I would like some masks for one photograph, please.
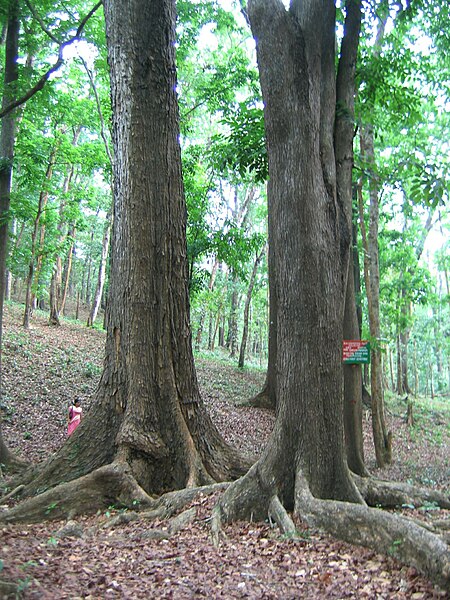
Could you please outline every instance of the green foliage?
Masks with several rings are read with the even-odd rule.
[[[48,506],[45,512],[46,515],[50,514],[51,512],[57,508],[58,504],[57,502],[54,502],[49,505]]]
[[[265,237],[259,233],[255,233],[249,236],[232,222],[226,221],[223,230],[216,232],[214,236],[214,244],[217,251],[217,256],[219,260],[225,262],[236,273],[241,277],[245,279],[245,274],[242,267],[243,263],[248,262],[251,256],[261,248],[265,242]]]
[[[448,292],[444,285],[450,269],[448,242],[437,252],[434,265],[425,263],[419,252],[429,215],[435,222],[439,213],[443,234],[448,237],[449,158],[448,151],[450,72],[448,57],[450,34],[442,25],[450,15],[447,0],[391,3],[386,29],[377,53],[373,48],[378,18],[389,3],[375,6],[364,4],[365,19],[358,63],[357,124],[368,121],[374,125],[377,172],[381,196],[379,243],[380,251],[382,335],[393,348],[398,333],[410,331],[412,344],[416,344],[421,381],[431,377],[438,390],[446,389],[445,375],[437,368],[437,354],[444,364],[450,354]],[[266,241],[266,204],[262,189],[268,177],[263,111],[251,33],[237,5],[227,11],[215,1],[194,3],[184,0],[177,3],[177,68],[184,180],[187,208],[187,247],[193,328],[206,316],[225,321],[232,289],[243,299],[255,257]],[[43,262],[35,292],[46,298],[57,255],[64,263],[73,244],[75,249],[72,266],[71,291],[92,294],[106,220],[111,213],[111,169],[102,134],[110,145],[111,108],[103,13],[100,8],[86,23],[81,40],[65,50],[65,64],[54,73],[43,89],[19,109],[10,211],[1,217],[11,224],[8,266],[14,277],[25,280],[31,258],[31,236],[40,194],[48,194],[47,204],[39,219],[39,234],[45,233],[34,258]],[[41,23],[22,4],[19,73],[15,93],[27,91],[57,59],[58,41],[65,42],[74,34],[81,18],[92,8],[91,3],[42,0],[34,8]],[[251,334],[267,342],[267,266],[263,260],[252,297]],[[233,204],[233,197],[241,207],[251,186],[259,190],[245,220]],[[363,163],[355,145],[355,177],[369,177],[369,165]],[[214,289],[210,290],[212,264],[220,263]],[[46,175],[52,153],[56,153],[51,178]],[[6,3],[0,3],[0,19],[5,23]],[[338,19],[341,27],[345,10],[338,5]],[[96,376],[87,364],[85,377]],[[101,132],[101,116],[106,128]],[[5,59],[2,45],[0,59]]]
[[[210,150],[212,162],[218,170],[225,173],[229,170],[242,178],[247,178],[249,172],[253,175],[256,182],[265,182],[268,177],[267,153],[265,143],[264,125],[262,109],[256,106],[250,106],[245,103],[240,103],[236,108],[224,116],[222,120],[226,133],[219,133],[212,137],[213,144]]]
[[[87,361],[84,366],[84,373],[85,377],[90,379],[99,376],[101,371],[99,367],[91,362],[92,361]]]

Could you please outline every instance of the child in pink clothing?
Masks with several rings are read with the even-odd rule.
[[[80,401],[77,399],[74,403],[69,410],[69,415],[67,435],[69,436],[73,433],[76,428],[80,424],[82,417],[82,409],[80,405]]]

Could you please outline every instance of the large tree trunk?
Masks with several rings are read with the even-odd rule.
[[[448,580],[448,554],[445,543],[419,526],[414,528],[402,520],[368,508],[347,467],[344,444],[342,367],[341,360],[343,313],[351,235],[341,196],[337,194],[333,136],[335,109],[335,8],[333,0],[294,0],[288,12],[280,0],[250,0],[248,7],[252,30],[256,40],[258,64],[264,103],[265,124],[269,163],[268,202],[274,221],[274,244],[279,305],[277,315],[277,417],[272,435],[261,457],[245,476],[230,485],[217,505],[212,525],[214,538],[217,543],[221,522],[242,518],[266,517],[268,513],[291,535],[295,528],[283,510],[280,501],[313,526],[324,528],[342,538],[388,553],[394,545],[397,558],[412,563],[441,583]],[[349,0],[347,10],[360,9],[359,3]]]
[[[208,416],[199,393],[192,352],[187,281],[186,210],[182,183],[174,55],[175,2],[132,0],[125,12],[119,0],[106,0],[105,8],[108,54],[110,64],[114,121],[114,210],[112,256],[105,363],[95,403],[80,425],[55,457],[27,479],[24,495],[85,475],[110,463],[117,463],[136,481],[143,495],[219,480],[230,480],[244,473],[251,464],[224,442]],[[111,503],[111,485],[104,488],[103,501]],[[68,507],[76,513],[77,504],[68,497]],[[90,508],[95,511],[98,500]]]
[[[247,506],[248,514],[267,503],[272,494],[279,494],[287,505],[293,506],[296,472],[301,470],[315,496],[359,501],[360,497],[352,481],[346,464],[343,440],[343,397],[341,352],[344,297],[350,246],[350,231],[336,189],[334,150],[333,146],[335,94],[334,53],[334,5],[327,1],[325,15],[317,2],[313,15],[298,3],[290,13],[276,0],[255,0],[249,4],[250,21],[255,38],[265,110],[264,114],[269,158],[268,203],[273,225],[273,247],[275,259],[275,288],[277,292],[277,418],[272,437],[260,460],[244,479],[264,488],[257,491],[254,505]],[[325,23],[321,34],[311,28],[313,23]],[[230,487],[230,497],[242,484]],[[321,45],[323,35],[326,39],[323,52]]]

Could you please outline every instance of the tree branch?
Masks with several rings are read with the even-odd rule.
[[[61,44],[61,41],[56,38],[53,34],[45,25],[45,24],[33,6],[29,1],[30,0],[25,0],[25,2],[32,15],[38,22],[43,32],[53,41],[59,45]]]
[[[94,77],[85,60],[80,56],[81,61],[83,65],[88,76],[95,99],[99,118],[101,127],[101,136],[104,143],[106,153],[110,162],[111,167],[113,163],[113,159],[111,151],[108,138],[106,134],[106,128],[104,119],[102,111],[100,99],[95,84]]]
[[[74,36],[64,42],[59,43],[58,58],[54,65],[47,70],[33,87],[28,90],[25,94],[4,108],[0,113],[0,119],[19,106],[20,106],[26,102],[39,91],[43,89],[51,74],[58,70],[64,61],[63,54],[63,49],[79,39],[84,27],[89,19],[102,4],[102,0],[100,0],[81,21]],[[55,41],[57,41],[53,35],[44,28],[44,31]],[[41,23],[40,19],[36,17],[40,23]],[[34,16],[34,11],[30,8],[31,9]]]

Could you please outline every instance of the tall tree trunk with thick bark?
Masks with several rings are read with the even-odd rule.
[[[66,510],[86,510],[85,499],[92,477],[101,485],[100,498],[91,502],[90,510],[96,510],[96,504],[111,503],[111,495],[121,502],[135,498],[150,501],[149,494],[222,480],[230,480],[243,474],[251,463],[224,442],[207,413],[200,395],[192,353],[187,282],[186,210],[181,170],[174,54],[175,4],[172,0],[131,0],[125,12],[119,0],[105,0],[105,11],[108,53],[112,88],[114,157],[114,216],[105,364],[94,404],[80,425],[57,454],[36,472],[27,475],[24,494],[36,493],[38,489],[56,487],[47,493],[67,495],[67,502],[59,502],[55,515]],[[29,501],[48,503],[47,498],[38,497]],[[25,511],[29,505],[25,502],[20,510]]]
[[[290,508],[314,527],[322,527],[343,539],[369,546],[386,553],[395,548],[396,557],[413,563],[441,582],[448,581],[448,549],[444,542],[421,527],[365,505],[362,495],[369,496],[367,479],[351,475],[347,466],[344,443],[342,366],[341,361],[343,322],[351,233],[342,199],[336,190],[336,156],[334,152],[335,97],[335,6],[333,0],[293,0],[288,11],[280,0],[250,0],[248,7],[252,30],[255,39],[263,100],[269,167],[268,201],[274,220],[274,244],[278,296],[277,329],[277,417],[272,435],[261,457],[244,477],[230,485],[216,507],[212,527],[217,544],[221,523],[242,518],[265,518],[269,512],[286,533],[294,534],[296,528],[283,507]],[[347,14],[353,4],[360,10],[360,2],[347,0]]]
[[[226,513],[246,485],[250,490],[247,497],[255,502],[246,506],[248,512],[267,509],[271,496],[277,493],[287,506],[293,506],[304,484],[317,497],[356,501],[361,499],[346,464],[343,437],[343,394],[341,357],[343,313],[351,235],[341,200],[336,191],[336,169],[333,143],[335,119],[334,20],[334,2],[307,4],[295,3],[288,12],[278,0],[255,0],[248,5],[253,34],[257,42],[257,56],[264,102],[264,113],[269,162],[268,204],[273,226],[274,271],[278,305],[277,316],[277,418],[272,436],[260,460],[240,482],[230,488],[221,507]]]

